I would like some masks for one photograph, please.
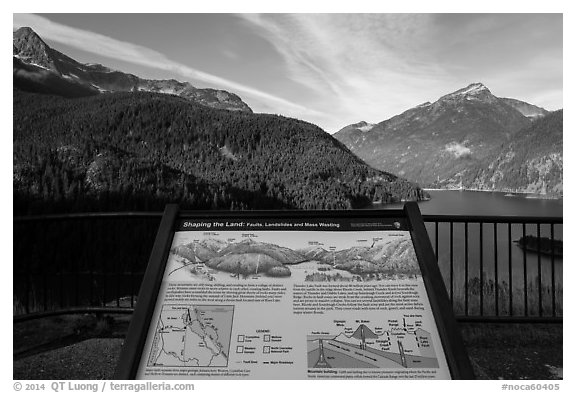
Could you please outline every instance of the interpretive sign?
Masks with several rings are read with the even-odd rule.
[[[415,203],[406,203],[404,210],[235,212],[178,212],[177,205],[166,208],[115,377],[119,379],[336,379],[340,378],[399,379],[429,379],[474,378],[455,323],[451,308],[418,207]]]

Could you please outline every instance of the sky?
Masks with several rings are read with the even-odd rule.
[[[516,98],[551,110],[563,108],[563,15],[559,14],[299,14],[13,14],[13,27],[30,26],[52,47],[81,62],[98,63],[146,78],[185,80],[197,87],[220,88],[237,94],[256,112],[275,113],[310,121],[332,134],[348,124],[364,121],[378,123],[426,101],[434,101],[446,94],[475,82],[484,83],[496,96]]]

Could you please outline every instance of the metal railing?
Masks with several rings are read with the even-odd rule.
[[[41,316],[80,312],[111,313],[130,312],[133,308],[162,212],[123,212],[50,215],[14,217],[14,260],[14,321],[21,321]],[[539,322],[562,322],[562,264],[560,255],[555,255],[554,246],[550,255],[542,255],[541,240],[545,237],[555,240],[562,237],[562,217],[523,217],[423,215],[427,228],[456,316],[460,321]],[[537,239],[537,249],[533,252],[513,244],[516,238],[534,235]]]
[[[66,214],[14,217],[14,286],[13,312],[15,321],[21,321],[46,315],[56,315],[64,313],[92,312],[99,313],[130,312],[135,306],[136,298],[146,267],[162,212],[113,212],[107,213]]]
[[[469,321],[521,321],[562,322],[562,255],[556,255],[554,246],[545,256],[542,245],[544,237],[551,244],[561,236],[562,217],[472,216],[425,215],[424,218],[448,292],[458,319]],[[536,250],[530,250],[518,240],[529,236],[536,236]]]

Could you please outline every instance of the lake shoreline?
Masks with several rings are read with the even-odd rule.
[[[514,197],[530,199],[549,200],[563,200],[563,196],[559,196],[548,194],[537,194],[528,192],[518,191],[506,191],[496,190],[474,189],[448,189],[426,188],[422,189],[427,192],[430,191],[447,192],[445,191],[458,192],[464,191],[469,192],[473,192],[496,193],[503,194],[507,197]]]

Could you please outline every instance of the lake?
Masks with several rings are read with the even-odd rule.
[[[490,224],[469,223],[467,237],[465,223],[453,223],[453,239],[450,243],[450,223],[438,223],[438,234],[433,223],[426,224],[433,247],[438,244],[437,254],[440,269],[445,281],[448,292],[452,294],[455,311],[459,314],[479,315],[481,311],[486,315],[538,315],[541,307],[543,315],[562,315],[562,282],[563,266],[561,257],[556,257],[553,264],[551,257],[524,251],[511,241],[518,240],[523,234],[523,224]],[[504,193],[493,192],[438,190],[428,190],[432,200],[418,202],[422,215],[461,215],[470,216],[479,215],[496,216],[563,217],[563,200],[534,199],[517,196],[508,196]],[[551,224],[542,224],[539,229],[542,237],[551,237]],[[537,225],[528,223],[525,227],[526,235],[537,235]],[[554,225],[554,239],[563,239],[562,225]],[[403,204],[388,205],[372,205],[373,209],[401,208]],[[466,236],[468,240],[468,273],[465,268]],[[480,245],[480,233],[482,229],[482,249]]]
[[[563,200],[525,198],[521,196],[505,196],[507,193],[497,192],[469,191],[437,190],[427,190],[432,200],[419,202],[419,206],[423,215],[427,214],[434,215],[483,215],[506,216],[544,216],[563,217]],[[376,204],[371,207],[377,209],[383,209],[398,208],[403,206],[403,204],[390,204],[386,205]]]

